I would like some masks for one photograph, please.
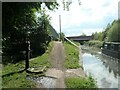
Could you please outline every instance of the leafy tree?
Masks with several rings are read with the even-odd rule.
[[[111,23],[113,24],[108,24],[105,30],[105,31],[97,33],[98,32],[91,34],[94,36],[94,40],[104,41],[113,42],[120,42],[120,28],[119,30],[120,26],[120,20],[115,20]]]
[[[108,41],[113,42],[120,42],[120,20],[116,21],[115,20],[112,24],[110,29],[109,30],[108,35],[107,33]]]
[[[21,51],[25,51],[26,49],[25,44],[26,38],[28,38],[27,33],[29,30],[30,34],[29,37],[31,41],[31,47],[34,53],[38,51],[35,50],[41,51],[41,55],[44,52],[45,48],[48,43],[50,39],[49,38],[49,32],[48,34],[49,27],[48,22],[49,24],[49,17],[43,12],[41,8],[42,2],[7,2],[3,2],[2,5],[3,10],[2,11],[2,30],[2,41],[3,47],[2,45],[3,57],[3,63],[6,60],[10,62],[16,62],[20,60],[24,57],[22,53],[21,55]],[[55,2],[45,2],[46,7],[50,10],[54,10],[59,5]],[[36,18],[37,18],[35,14],[35,12],[39,11],[43,13],[40,18],[39,18],[37,22]],[[10,59],[5,59],[7,55]]]
[[[93,35],[95,41],[96,40],[103,41],[103,32],[98,32],[100,33],[95,32]]]
[[[86,36],[85,32],[84,34],[83,32],[81,36]]]

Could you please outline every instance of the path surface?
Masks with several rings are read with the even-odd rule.
[[[52,68],[51,68],[46,72],[46,76],[55,77],[57,79],[56,82],[55,88],[65,88],[64,77],[65,77],[64,72],[65,72],[64,65],[65,55],[64,48],[62,42],[57,42],[59,41],[55,42],[54,41],[54,46],[51,52],[50,59],[50,63],[51,61]]]

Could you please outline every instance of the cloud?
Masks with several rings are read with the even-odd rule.
[[[61,25],[62,31],[67,35],[71,35],[72,37],[73,33],[75,35],[82,33],[82,32],[88,35],[92,33],[93,32],[100,31],[107,26],[107,24],[112,22],[113,20],[118,18],[118,0],[81,0],[81,5],[78,4],[78,0],[74,0],[74,1],[72,0],[72,4],[70,6],[70,11],[63,11],[63,7],[62,2],[59,2],[60,6],[61,5],[59,9],[55,12],[49,12],[49,13],[52,18],[51,23],[52,21],[52,26],[57,30],[55,31],[59,32],[59,15],[61,15]]]

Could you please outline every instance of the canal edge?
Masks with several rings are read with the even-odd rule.
[[[84,73],[83,63],[82,52],[81,45],[77,48],[79,48],[79,63]]]

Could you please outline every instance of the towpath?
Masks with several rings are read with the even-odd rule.
[[[55,77],[56,79],[56,83],[55,88],[65,88],[65,84],[64,79],[65,75],[64,71],[65,73],[64,62],[65,58],[65,54],[64,50],[65,52],[62,42],[57,42],[59,41],[55,42],[54,41],[54,45],[52,51],[51,50],[50,60],[52,67],[53,68],[51,68],[46,72],[46,76]]]

